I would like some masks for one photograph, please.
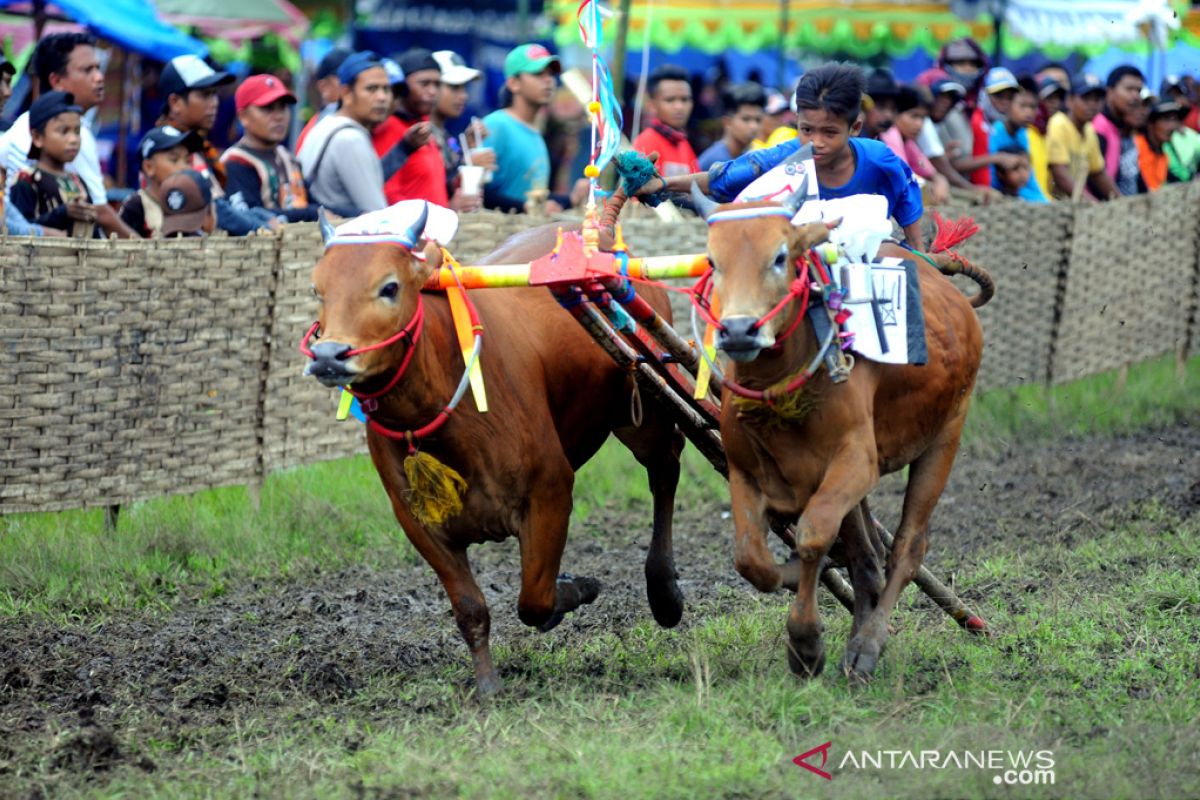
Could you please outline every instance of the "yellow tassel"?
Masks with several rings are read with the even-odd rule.
[[[404,458],[403,467],[409,485],[408,502],[412,512],[421,523],[428,525],[440,524],[463,510],[462,494],[467,488],[466,482],[459,473],[426,452],[418,452]]]
[[[774,398],[772,403],[735,396],[733,402],[739,419],[771,429],[781,428],[788,424],[797,424],[809,415],[818,405],[818,398],[815,392],[806,390],[806,386],[800,389]],[[788,378],[771,388],[780,392],[787,384]]]

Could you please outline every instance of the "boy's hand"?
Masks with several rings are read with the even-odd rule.
[[[78,201],[71,201],[66,204],[67,209],[66,213],[69,218],[75,221],[88,222],[95,222],[97,216],[97,212],[95,206],[91,204]]]
[[[1006,169],[1014,169],[1020,165],[1023,159],[1018,155],[1011,153],[995,153],[994,165]]]

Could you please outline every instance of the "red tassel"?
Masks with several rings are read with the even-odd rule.
[[[965,216],[949,222],[934,210],[933,217],[937,230],[937,232],[930,251],[934,253],[944,252],[958,245],[976,233],[980,229],[971,216]]]

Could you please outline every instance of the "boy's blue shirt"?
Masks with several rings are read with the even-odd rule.
[[[903,227],[917,222],[924,212],[920,190],[908,166],[902,161],[882,142],[855,137],[848,140],[855,157],[855,173],[844,186],[833,188],[820,184],[819,189],[821,199],[839,198],[859,194],[877,194],[887,198],[889,214]],[[792,139],[774,147],[748,152],[734,160],[717,164],[709,172],[709,194],[719,202],[731,202],[739,192],[760,176],[796,152],[802,145],[798,139]]]
[[[989,138],[989,152],[995,153],[1008,146],[1017,145],[1028,154],[1029,150],[1028,134],[1025,128],[1019,128],[1015,135],[1009,132],[1003,120],[997,120],[993,125]],[[1027,201],[1044,203],[1048,201],[1037,182],[1031,170],[1030,178],[1025,186],[1019,191],[1017,196]],[[998,189],[1002,188],[996,175],[995,166],[990,168],[992,186]]]

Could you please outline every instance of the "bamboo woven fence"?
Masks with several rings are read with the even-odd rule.
[[[322,252],[316,225],[291,225],[277,237],[217,238],[145,243],[0,238],[0,351],[14,371],[0,386],[0,513],[106,506],[226,485],[258,485],[269,472],[364,451],[363,427],[355,422],[334,423],[335,393],[302,376],[303,361],[295,345],[316,314],[310,288],[310,271]],[[987,342],[979,386],[989,388],[1036,382],[1057,383],[1173,352],[1186,354],[1197,339],[1200,274],[1200,184],[1187,184],[1144,196],[1094,206],[1007,204],[970,209],[982,230],[960,250],[989,269],[997,281],[997,297],[980,312]],[[707,230],[697,219],[666,225],[649,217],[627,220],[625,235],[637,253],[703,252]],[[465,264],[481,256],[509,235],[541,221],[486,212],[465,217],[452,249]]]

